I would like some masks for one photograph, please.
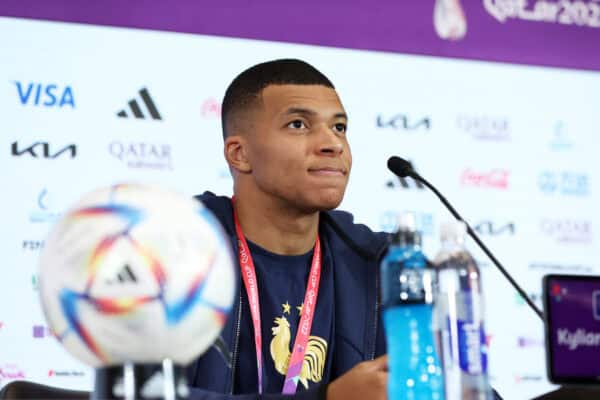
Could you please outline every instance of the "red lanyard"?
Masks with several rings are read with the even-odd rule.
[[[319,289],[321,269],[321,250],[320,241],[317,234],[312,263],[303,305],[301,318],[299,323],[292,354],[290,359],[282,393],[287,394],[295,394],[313,321]],[[240,268],[249,302],[254,331],[258,377],[258,389],[260,394],[263,390],[262,380],[263,374],[261,321],[258,286],[255,268],[249,248],[238,220],[235,208],[233,213],[238,242]]]

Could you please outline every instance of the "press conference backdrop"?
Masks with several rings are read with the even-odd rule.
[[[13,379],[26,379],[57,386],[89,389],[94,378],[91,370],[65,353],[44,323],[37,292],[37,259],[50,227],[80,195],[97,187],[125,181],[159,184],[191,195],[207,190],[230,195],[233,183],[222,155],[220,104],[227,83],[244,68],[265,60],[294,56],[314,64],[333,80],[350,117],[348,137],[354,157],[351,179],[342,208],[353,212],[357,220],[376,230],[394,231],[398,212],[413,211],[424,234],[424,250],[432,258],[439,248],[439,224],[451,218],[431,193],[410,179],[401,180],[388,173],[385,163],[390,155],[404,155],[451,199],[540,307],[541,277],[547,273],[599,273],[597,228],[600,223],[600,196],[594,187],[600,167],[597,153],[600,143],[600,72],[345,49],[263,41],[6,18],[0,18],[0,166],[3,190],[0,223],[0,387]],[[483,271],[492,383],[506,399],[524,399],[552,389],[545,376],[542,323],[479,251],[470,244]]]

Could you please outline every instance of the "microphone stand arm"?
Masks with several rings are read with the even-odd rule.
[[[510,283],[513,287],[526,302],[542,321],[544,321],[544,316],[542,312],[533,302],[526,293],[511,276],[506,270],[500,262],[480,239],[476,233],[437,189],[424,178],[414,171],[411,171],[410,176],[414,179],[419,181],[435,193],[440,200],[447,208],[456,219],[465,223],[468,233],[489,258],[502,274]]]

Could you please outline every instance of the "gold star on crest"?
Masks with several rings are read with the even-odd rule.
[[[283,313],[291,314],[291,307],[287,301],[285,304],[282,304],[283,309]]]
[[[303,302],[301,305],[296,307],[298,311],[300,316],[302,315],[303,307]]]

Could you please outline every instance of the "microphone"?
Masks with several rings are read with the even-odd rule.
[[[390,171],[401,178],[410,177],[420,182],[434,192],[438,198],[456,219],[465,223],[468,233],[513,287],[522,297],[528,305],[538,316],[543,321],[544,317],[542,312],[533,302],[525,292],[511,276],[500,262],[480,239],[476,233],[440,192],[429,182],[415,171],[411,163],[397,156],[393,156],[388,159],[387,166]]]
[[[411,163],[408,161],[396,156],[393,156],[388,159],[387,165],[389,170],[398,176],[404,178],[411,175],[412,173],[416,173],[413,168]]]

